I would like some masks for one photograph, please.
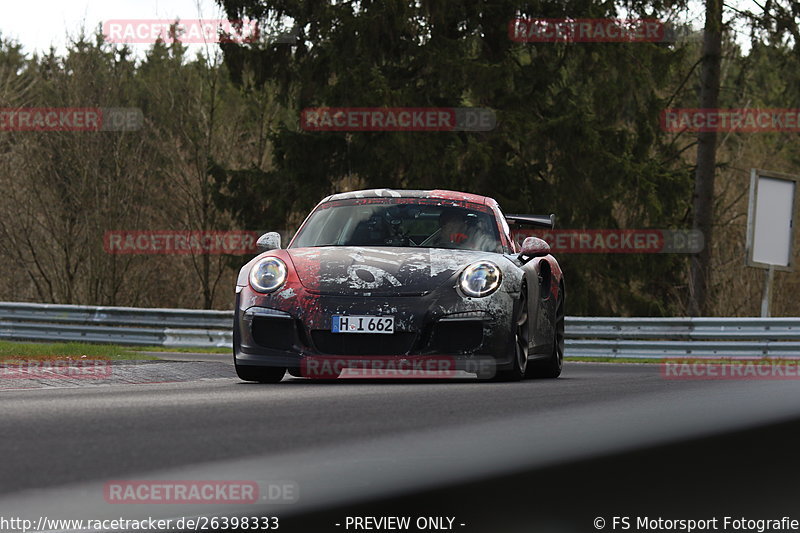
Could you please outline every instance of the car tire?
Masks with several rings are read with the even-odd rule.
[[[560,376],[563,367],[565,319],[563,290],[560,286],[554,316],[554,336],[553,347],[551,355],[543,361],[532,362],[529,366],[525,377],[536,378],[556,378]]]
[[[277,383],[282,380],[286,372],[286,368],[282,367],[248,366],[235,364],[236,373],[241,380],[262,383]]]
[[[511,369],[498,371],[494,377],[494,381],[501,381],[505,382],[514,381],[519,381],[525,378],[528,366],[529,334],[529,313],[527,293],[527,287],[523,285],[520,292],[520,297],[514,317],[511,339],[514,349],[514,353],[512,359],[512,365]]]

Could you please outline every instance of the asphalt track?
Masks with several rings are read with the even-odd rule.
[[[116,380],[94,383],[38,382],[22,391],[15,383],[0,383],[0,516],[79,518],[269,514],[281,517],[283,531],[348,531],[343,524],[347,515],[450,515],[460,531],[591,531],[594,516],[628,515],[643,509],[680,519],[691,513],[771,512],[800,515],[796,479],[800,471],[800,384],[796,381],[676,381],[663,379],[658,365],[567,363],[561,379],[485,384],[472,380],[302,380],[287,377],[278,385],[247,384],[237,380],[227,356],[174,355],[175,362],[114,366]],[[240,505],[119,505],[105,503],[102,490],[108,480],[226,480],[289,481],[300,491],[295,502]]]

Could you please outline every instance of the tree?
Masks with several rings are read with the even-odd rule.
[[[235,82],[250,78],[261,84],[274,84],[290,116],[272,132],[273,170],[218,171],[222,205],[243,207],[234,215],[247,226],[263,219],[287,227],[321,197],[344,187],[452,188],[495,196],[507,211],[555,211],[561,227],[678,227],[688,202],[690,181],[675,164],[676,154],[658,127],[658,117],[666,98],[662,88],[673,83],[685,60],[680,48],[664,43],[518,44],[508,38],[508,23],[516,17],[616,17],[615,4],[581,1],[567,7],[561,2],[537,2],[523,6],[511,1],[481,2],[332,2],[220,0],[230,18],[257,17],[273,40],[252,44],[223,43],[226,62]],[[673,257],[561,257],[570,273],[570,313],[617,313],[662,314],[677,299],[673,292],[682,281],[681,259]],[[488,107],[496,111],[499,126],[491,132],[407,132],[312,133],[299,130],[296,119],[303,108],[320,106]],[[626,2],[625,6],[632,15],[652,15],[679,3]],[[291,44],[273,38],[292,28],[299,39]]]
[[[692,258],[690,314],[696,316],[708,313],[708,293],[707,288],[711,271],[711,255],[713,243],[713,229],[714,215],[713,211],[717,137],[716,131],[698,132],[698,140],[693,217],[693,229],[699,230],[704,235],[705,247]],[[722,0],[706,0],[706,8],[701,76],[700,105],[701,109],[712,110],[718,108],[720,81],[722,33],[723,27]]]
[[[8,147],[0,176],[4,193],[0,201],[4,215],[0,221],[0,247],[15,269],[24,272],[37,301],[63,303],[115,303],[121,289],[137,290],[134,279],[128,275],[130,263],[105,254],[102,247],[103,234],[108,225],[135,218],[141,210],[142,183],[147,171],[140,165],[143,159],[141,134],[136,132],[82,131],[25,131],[8,133]],[[30,80],[30,90],[17,92],[19,107],[121,107],[131,102],[130,82],[134,69],[133,63],[123,54],[119,55],[99,40],[93,43],[82,36],[69,46],[66,57],[60,58],[52,52],[44,57],[27,60],[15,72],[20,80]],[[26,291],[22,290],[15,297],[25,296]]]

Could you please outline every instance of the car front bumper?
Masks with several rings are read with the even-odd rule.
[[[448,358],[457,370],[485,369],[489,360],[495,371],[510,368],[514,355],[512,321],[517,295],[500,290],[484,298],[471,298],[461,295],[452,287],[417,296],[347,296],[314,294],[297,284],[269,294],[262,294],[252,290],[249,286],[237,288],[234,340],[235,361],[237,365],[276,366],[300,369],[305,358],[323,358],[365,360],[405,359],[411,357],[427,357]],[[362,334],[331,333],[333,315],[360,315],[395,316],[395,330],[393,334],[366,333]]]

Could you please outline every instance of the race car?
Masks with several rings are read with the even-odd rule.
[[[513,240],[511,227],[553,228],[554,215],[504,215],[494,198],[445,190],[409,190],[377,189],[334,194],[323,199],[307,217],[284,250],[279,232],[264,233],[257,242],[261,253],[242,267],[237,280],[233,343],[235,370],[242,381],[279,383],[288,371],[292,376],[309,377],[320,362],[335,361],[325,376],[336,378],[353,361],[362,366],[387,368],[392,362],[437,360],[453,364],[446,369],[471,372],[483,380],[517,381],[527,377],[554,378],[561,374],[564,350],[565,284],[561,268],[544,240],[529,235],[520,245]]]

